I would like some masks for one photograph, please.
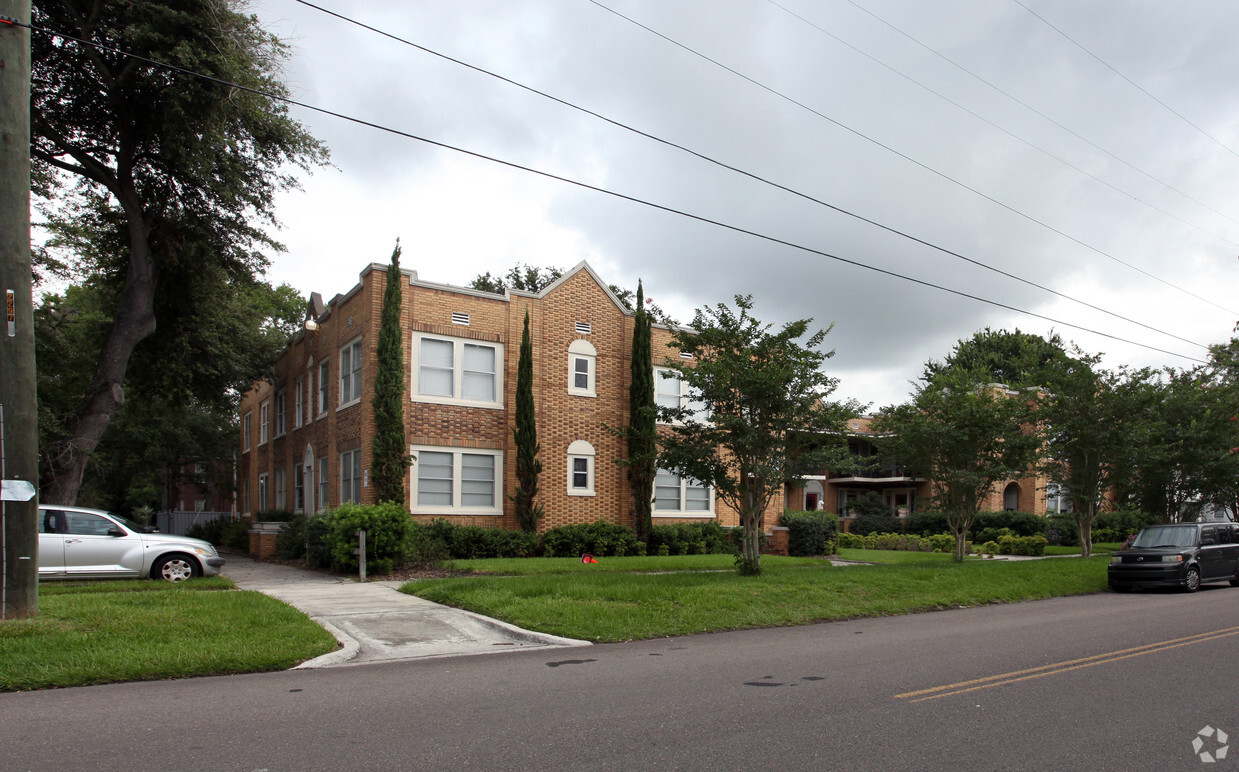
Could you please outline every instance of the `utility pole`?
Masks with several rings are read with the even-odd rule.
[[[37,570],[38,524],[36,487],[38,478],[36,384],[33,326],[30,221],[30,33],[27,26],[31,19],[31,0],[0,0],[0,291],[5,297],[5,316],[0,327],[0,477],[3,481],[0,506],[0,619],[24,618],[38,614],[38,577]]]

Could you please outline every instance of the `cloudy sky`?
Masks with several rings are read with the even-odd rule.
[[[1234,0],[939,0],[368,0],[321,0],[322,6],[442,55],[437,56],[290,0],[260,0],[251,9],[292,46],[285,76],[297,100],[413,135],[621,194],[625,199],[303,109],[294,114],[331,148],[335,168],[318,171],[279,203],[287,254],[276,256],[268,278],[329,296],[349,290],[366,264],[386,261],[397,237],[405,247],[403,263],[431,281],[462,285],[481,272],[501,273],[516,263],[566,268],[586,259],[606,280],[631,288],[643,279],[648,296],[686,323],[695,308],[752,292],[759,317],[775,323],[806,317],[833,328],[829,372],[841,380],[838,395],[881,406],[905,400],[922,365],[985,326],[1060,335],[1116,364],[1188,367],[1231,334],[1239,309],[1239,6]],[[467,63],[752,175],[742,174],[441,57]]]

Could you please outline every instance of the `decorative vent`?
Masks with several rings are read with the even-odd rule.
[[[682,359],[689,360],[693,359],[693,354],[687,351],[681,350],[680,353],[680,358]]]
[[[451,312],[451,320],[452,324],[468,326],[470,325],[470,314],[462,312]]]
[[[575,322],[575,331],[580,334],[591,334],[592,330],[591,323],[585,322]]]

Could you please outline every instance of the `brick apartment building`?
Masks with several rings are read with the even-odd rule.
[[[414,270],[401,270],[406,392],[405,424],[409,447],[416,459],[406,485],[407,504],[417,520],[438,518],[490,527],[517,528],[510,493],[515,490],[515,387],[523,320],[528,312],[532,340],[536,421],[542,466],[538,501],[546,508],[540,529],[601,520],[632,526],[630,495],[624,468],[615,461],[625,455],[624,443],[605,428],[628,425],[629,356],[634,317],[584,261],[538,293],[511,290],[504,295],[422,281]],[[317,293],[311,296],[305,329],[293,337],[269,380],[257,383],[242,396],[237,510],[250,514],[272,509],[315,511],[349,501],[373,502],[369,473],[373,431],[372,390],[377,365],[376,346],[388,266],[371,263],[354,288],[325,304]],[[895,512],[911,511],[928,493],[928,483],[876,468],[850,477],[814,475],[773,504],[764,521],[769,528],[783,508],[837,511],[867,490],[879,490]],[[660,474],[655,485],[655,523],[715,519],[722,525],[738,525],[738,516],[707,488],[670,474]],[[990,506],[1044,512],[1044,487],[1031,480],[1013,481]],[[656,326],[652,333],[653,367],[682,356],[670,346],[671,331]],[[655,376],[656,398],[665,405],[687,400],[679,380]],[[849,442],[860,456],[870,453],[868,419],[860,417],[849,426]]]

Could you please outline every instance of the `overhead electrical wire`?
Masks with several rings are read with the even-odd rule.
[[[1213,142],[1233,155],[1239,158],[1239,153],[1183,115],[1168,104],[1151,93],[1062,30],[1018,0],[1011,0],[1054,31],[1149,98],[1176,116],[1188,125]]]
[[[650,133],[502,75],[437,51],[361,21],[305,0],[295,0],[295,2],[436,57],[511,85],[648,139],[689,154],[699,159],[812,202],[960,260],[1129,323],[1203,349],[1207,346],[1106,309],[927,241],[756,174],[711,157],[675,142]]]
[[[1238,225],[1239,221],[1187,193],[1173,186],[1100,145],[1046,114],[1027,102],[1013,95],[977,73],[922,41],[884,17],[870,10],[854,0],[845,0],[856,8],[952,66],[1005,97],[1109,157],[1143,176],[1220,217]]]
[[[802,15],[773,0],[766,0],[770,4],[855,52],[982,122],[1068,168],[1136,202],[1232,247],[1239,247],[1239,243],[1234,242],[1223,236],[1160,207],[1095,175],[989,119],[949,97],[843,39]],[[1238,226],[1239,221],[1230,220]]]
[[[177,73],[207,81],[404,138],[573,186],[787,247],[989,305],[1148,350],[1202,364],[1208,364],[1205,360],[1171,351],[1034,312],[935,283],[864,263],[776,237],[559,175],[456,146],[284,96],[267,92],[183,67],[57,31],[15,21],[14,25],[114,54],[123,56]]]
[[[685,51],[735,75],[751,84],[807,111],[838,127],[935,175],[975,194],[1018,216],[1036,224],[1088,250],[1137,272],[1164,285],[1233,315],[1239,315],[1238,311],[1212,301],[1089,244],[1053,226],[995,198],[849,126],[794,98],[688,46],[606,5],[598,0],[587,1]]]

